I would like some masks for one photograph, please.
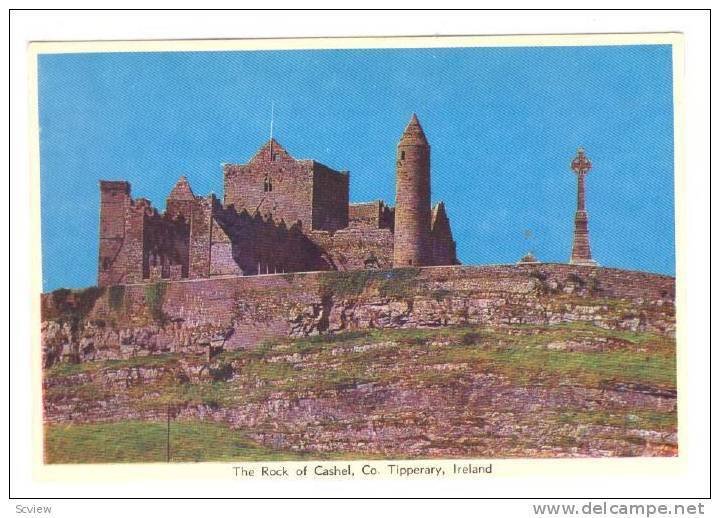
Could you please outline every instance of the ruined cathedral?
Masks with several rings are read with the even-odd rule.
[[[442,201],[431,207],[430,188],[430,146],[417,117],[413,115],[397,145],[396,168],[396,203],[393,208],[383,202],[349,203],[349,172],[332,169],[316,161],[295,159],[272,137],[247,164],[224,164],[224,195],[221,201],[213,195],[196,196],[185,178],[181,177],[168,196],[164,213],[159,213],[146,198],[131,198],[130,185],[127,181],[100,181],[100,230],[98,286],[234,275],[253,275],[328,270],[381,269],[458,264],[450,223]]]

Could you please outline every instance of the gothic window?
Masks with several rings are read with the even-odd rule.
[[[103,270],[107,271],[110,267],[110,262],[111,264],[110,258],[105,257],[105,258],[102,259],[102,266]]]
[[[404,160],[405,158],[405,151],[401,151],[401,160]]]
[[[269,182],[267,174],[264,179],[264,192],[268,192],[269,190]]]

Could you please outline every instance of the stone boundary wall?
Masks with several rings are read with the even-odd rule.
[[[320,231],[309,232],[308,236],[323,252],[333,269],[340,271],[355,270],[362,270],[366,268],[390,269],[392,265],[393,253],[393,233],[387,228],[371,228],[366,226],[343,229],[333,233]]]
[[[239,277],[233,276],[98,288],[77,292],[59,291],[42,295],[42,339],[46,366],[66,358],[75,361],[118,358],[170,352],[201,352],[211,346],[227,349],[254,347],[268,339],[342,332],[357,329],[380,328],[413,328],[470,325],[501,326],[511,324],[549,325],[566,322],[590,322],[601,327],[672,334],[675,329],[675,281],[673,277],[625,270],[554,264],[471,266],[450,266],[380,271],[320,272]]]

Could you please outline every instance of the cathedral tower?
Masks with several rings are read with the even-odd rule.
[[[426,266],[430,264],[430,218],[431,214],[430,199],[430,147],[416,115],[414,113],[397,146],[395,227],[393,265],[395,268],[413,266]]]

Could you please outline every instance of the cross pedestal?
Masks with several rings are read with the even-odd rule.
[[[577,199],[577,210],[575,215],[573,243],[570,264],[578,265],[597,266],[597,262],[592,259],[589,237],[588,222],[588,214],[585,208],[585,176],[593,166],[587,157],[583,148],[578,148],[576,156],[571,163],[571,168],[576,175],[578,180]]]

